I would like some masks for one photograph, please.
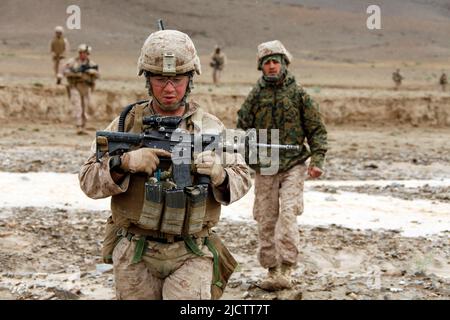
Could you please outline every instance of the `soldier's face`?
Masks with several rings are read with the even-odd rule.
[[[185,94],[189,80],[189,77],[185,75],[181,76],[167,77],[162,76],[150,77],[150,81],[152,88],[152,92],[156,99],[166,106],[177,105],[175,104],[179,103]]]
[[[278,76],[281,70],[281,63],[275,60],[269,60],[264,63],[262,67],[264,75],[269,76]]]
[[[79,56],[80,60],[84,61],[85,60],[86,60],[88,56],[86,52],[82,51],[83,52],[79,52]]]
[[[56,35],[59,39],[62,35],[62,33],[60,32],[55,32]]]

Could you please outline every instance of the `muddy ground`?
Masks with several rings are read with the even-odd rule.
[[[378,232],[355,230],[334,226],[328,228],[316,227],[303,227],[299,229],[301,256],[298,267],[294,273],[295,285],[293,289],[274,293],[266,292],[258,287],[258,282],[263,272],[256,260],[257,241],[255,224],[223,221],[215,228],[236,256],[240,265],[230,280],[223,299],[439,299],[450,299],[449,263],[450,255],[449,233],[428,238],[403,238],[395,231]],[[0,236],[2,240],[0,284],[0,297],[11,299],[109,299],[114,297],[112,270],[99,262],[103,224],[109,212],[41,208],[2,208],[2,214],[8,214],[11,218],[0,221]]]
[[[411,238],[402,236],[398,230],[368,230],[350,229],[335,225],[325,227],[300,225],[301,253],[295,274],[295,289],[274,293],[266,292],[257,286],[259,280],[265,273],[256,259],[257,243],[255,221],[223,220],[216,228],[235,255],[240,265],[230,281],[223,299],[450,299],[450,232],[432,236]],[[70,208],[22,207],[0,207],[0,299],[114,299],[114,281],[111,269],[100,261],[100,252],[104,220],[110,214],[106,211],[75,210]],[[355,126],[329,126],[330,150],[324,180],[370,180],[441,179],[450,177],[449,128],[428,128],[409,126]],[[39,171],[77,173],[88,153],[96,128],[102,128],[106,122],[90,122],[87,135],[75,135],[73,125],[10,120],[4,123],[0,130],[0,170],[11,172],[34,172]],[[386,187],[366,186],[343,186],[338,188],[318,185],[312,189],[332,194],[343,191],[386,195],[409,200],[424,199],[449,203],[449,186],[425,186],[410,188],[397,183]]]
[[[410,125],[392,126],[355,125],[339,126],[328,126],[330,147],[327,156],[326,173],[322,179],[331,180],[389,180],[430,179],[450,177],[450,145],[448,141],[450,129],[446,127],[415,127]],[[6,120],[0,128],[0,170],[10,172],[33,172],[40,171],[77,173],[82,163],[90,155],[90,144],[94,140],[96,128],[101,129],[107,126],[107,122],[100,122],[88,123],[87,135],[76,135],[74,126],[67,124],[58,124],[50,122],[41,122],[33,123],[29,121]]]
[[[366,5],[350,0],[306,0],[300,5],[290,0],[229,1],[211,4],[201,0],[172,0],[162,3],[156,0],[104,1],[78,1],[82,11],[82,30],[65,30],[72,47],[67,57],[75,56],[79,43],[93,45],[91,57],[100,67],[101,77],[92,96],[87,135],[75,135],[74,111],[67,98],[65,86],[56,86],[48,49],[54,26],[64,24],[69,1],[43,1],[39,2],[3,0],[0,6],[0,172],[22,173],[37,172],[76,173],[86,158],[96,130],[101,129],[129,103],[146,97],[143,79],[136,77],[136,63],[143,40],[156,29],[155,20],[162,17],[167,27],[182,30],[192,37],[201,59],[203,73],[196,78],[192,96],[208,111],[216,115],[230,128],[235,126],[236,112],[260,74],[255,65],[256,46],[261,42],[280,39],[295,57],[289,69],[319,104],[328,128],[330,145],[322,184],[308,185],[304,196],[325,201],[321,207],[331,207],[342,222],[342,201],[355,195],[364,196],[381,207],[384,201],[392,205],[381,208],[354,204],[345,209],[355,221],[360,216],[381,220],[388,215],[412,216],[417,228],[430,230],[430,224],[450,221],[444,214],[449,203],[450,157],[450,95],[438,86],[440,73],[450,70],[448,31],[450,25],[448,0],[381,0],[383,26],[381,30],[368,30],[366,26]],[[450,244],[448,231],[426,236],[407,237],[397,230],[346,228],[323,221],[321,213],[309,210],[311,225],[299,224],[301,256],[295,274],[296,288],[274,294],[258,289],[257,282],[265,273],[256,259],[257,242],[255,221],[223,219],[216,228],[241,264],[229,283],[223,299],[450,299]],[[27,205],[34,192],[24,188],[22,199],[15,194],[3,206],[0,197],[0,299],[114,299],[114,280],[110,267],[101,264],[100,253],[103,225],[109,211],[76,209],[64,200],[58,208],[51,202],[34,207]],[[219,86],[212,85],[209,55],[218,43],[229,57]],[[405,79],[399,91],[393,91],[392,72],[399,67]],[[236,208],[250,212],[251,204],[243,202]],[[413,184],[414,180],[428,180],[430,184]],[[393,203],[407,206],[396,212]],[[27,182],[28,176],[18,175],[18,181]],[[387,181],[378,185],[370,180]]]

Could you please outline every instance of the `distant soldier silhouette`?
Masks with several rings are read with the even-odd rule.
[[[65,54],[69,51],[69,43],[66,38],[63,37],[64,30],[62,26],[55,26],[55,34],[54,38],[50,41],[50,51],[52,55],[53,64],[53,68],[56,79],[56,84],[60,84],[63,77],[60,67],[62,65],[61,61],[65,58]]]
[[[446,73],[443,71],[441,76],[439,82],[442,88],[442,91],[446,92],[446,87],[448,83],[448,79]]]
[[[398,90],[401,84],[402,84],[402,80],[405,78],[400,74],[400,69],[398,69],[392,74],[392,78],[395,84],[394,90]]]
[[[85,128],[87,117],[86,113],[90,105],[90,96],[95,87],[95,82],[99,77],[99,67],[94,61],[89,58],[91,51],[91,47],[85,44],[80,44],[78,48],[78,56],[71,59],[67,62],[63,71],[68,83],[67,87],[69,98],[76,113],[77,134],[86,134]]]
[[[214,84],[218,84],[220,80],[221,73],[225,65],[226,60],[226,56],[222,51],[221,53],[221,48],[218,46],[216,46],[215,50],[211,57],[210,65],[213,69],[213,80]]]

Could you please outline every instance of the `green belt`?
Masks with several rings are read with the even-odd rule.
[[[213,255],[213,273],[214,275],[213,284],[221,288],[224,284],[220,281],[219,260],[219,255],[216,249],[213,244],[209,241],[207,237],[206,237],[204,241],[204,243],[208,248]],[[190,236],[186,236],[185,239],[185,243],[187,247],[188,248],[195,254],[199,256],[204,256],[204,254],[200,249],[195,241]]]
[[[147,248],[147,243],[146,238],[145,236],[141,236],[137,242],[136,245],[135,251],[132,262],[133,264],[138,263],[142,260],[142,256],[146,250]]]
[[[213,284],[218,287],[222,288],[223,284],[220,280],[219,261],[219,255],[216,249],[206,236],[204,243],[209,249],[213,256],[213,273],[214,275]],[[138,263],[142,260],[143,255],[147,249],[147,240],[145,236],[141,236],[137,241],[135,250],[134,255],[132,261],[133,264]],[[198,256],[204,256],[204,253],[200,249],[197,244],[191,236],[185,236],[183,238],[186,246],[190,251]],[[126,236],[130,242],[134,235],[129,232]]]

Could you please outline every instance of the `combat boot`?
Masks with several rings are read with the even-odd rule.
[[[89,134],[85,131],[84,127],[80,126],[77,126],[77,130],[76,131],[77,135],[85,135]]]
[[[260,282],[259,287],[264,290],[269,291],[273,291],[277,290],[276,287],[277,279],[279,276],[281,271],[279,266],[275,266],[277,267],[272,267],[268,269],[268,272],[266,278],[265,278]]]
[[[260,282],[259,287],[264,290],[269,291],[275,291],[292,288],[292,280],[290,275],[291,271],[291,267],[283,264],[281,267],[279,266],[273,268],[269,268],[268,275],[264,280]]]
[[[281,279],[280,281],[284,288],[289,289],[287,288],[292,288],[293,284],[293,280],[291,274],[292,274],[293,266],[289,265],[283,263],[281,266]]]

